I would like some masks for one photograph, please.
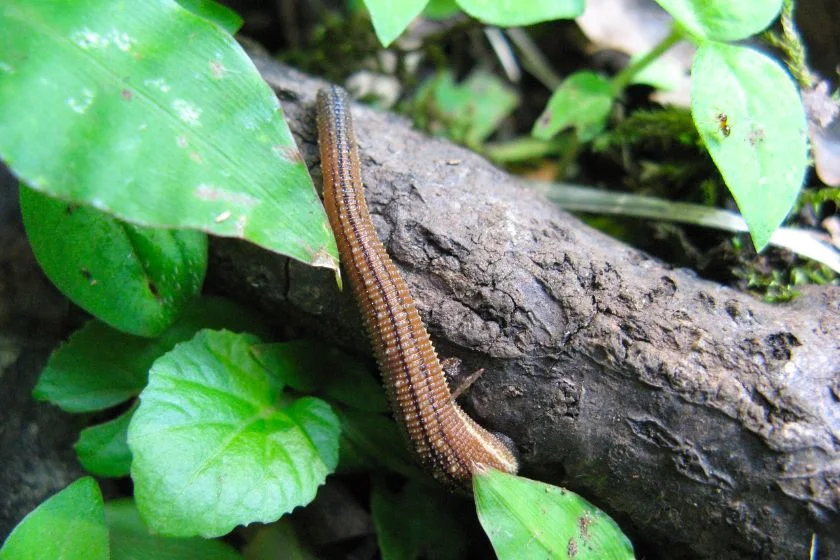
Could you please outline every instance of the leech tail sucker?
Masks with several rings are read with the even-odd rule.
[[[511,473],[518,471],[518,459],[508,444],[477,424],[453,400],[439,359],[406,285],[375,232],[365,200],[358,153],[347,93],[339,87],[331,86],[318,92],[316,106],[324,186],[324,202],[331,226],[336,237],[341,260],[363,316],[395,418],[407,434],[420,464],[436,478],[450,486],[469,490],[475,469],[490,467]]]

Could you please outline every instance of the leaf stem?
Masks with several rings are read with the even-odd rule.
[[[674,25],[670,33],[649,52],[641,58],[630,64],[615,76],[611,81],[611,91],[614,97],[624,90],[633,78],[637,74],[683,38],[683,33],[676,24]]]

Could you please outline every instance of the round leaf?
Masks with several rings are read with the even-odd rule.
[[[558,19],[569,19],[574,18],[582,14],[584,6],[584,0],[455,0],[464,12],[477,19],[489,24],[507,27],[533,24]]]
[[[221,236],[237,237],[315,265],[337,268],[337,252],[325,213],[275,97],[240,46],[217,25],[180,7],[174,0],[150,0],[139,2],[41,0],[5,0],[0,5],[0,154],[14,172],[34,188],[72,202],[90,205],[134,224],[203,231]]]
[[[699,37],[721,41],[734,41],[746,38],[767,28],[779,13],[783,0],[656,0],[660,5],[689,32]]]
[[[691,110],[695,125],[734,198],[749,228],[756,249],[761,250],[792,207],[800,191],[808,164],[806,117],[796,86],[781,66],[770,58],[750,48],[708,42],[697,50],[692,69]]]
[[[93,478],[86,477],[78,480],[44,502],[26,516],[11,533],[0,550],[0,560],[109,560],[108,532],[106,527],[102,496],[99,487]]]
[[[123,223],[97,210],[66,203],[22,186],[20,194],[21,209],[27,234],[38,262],[51,281],[77,305],[119,330],[141,336],[156,336],[173,322],[183,307],[200,289],[207,266],[207,236],[195,231],[150,229]]]
[[[634,558],[631,544],[612,519],[575,493],[550,485],[491,470],[474,477],[474,492],[479,519],[489,537],[500,560],[557,559],[584,560],[629,560]]]
[[[133,457],[131,469],[138,509],[154,533],[176,536],[220,536],[240,524],[273,521],[298,506],[308,503],[337,463],[339,427],[338,419],[327,404],[315,398],[301,398],[282,409],[278,404],[277,383],[253,357],[249,348],[259,340],[252,336],[205,330],[156,361],[150,372],[148,385],[140,395],[141,403],[129,427],[128,441]]]
[[[548,140],[567,127],[574,127],[581,141],[588,141],[605,128],[606,123],[612,104],[612,96],[609,82],[600,75],[587,71],[581,71],[570,75],[551,96],[544,111],[534,124],[532,135],[538,139]]]

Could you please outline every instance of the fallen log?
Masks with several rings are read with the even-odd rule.
[[[571,488],[610,513],[637,542],[643,542],[650,558],[808,558],[813,538],[819,543],[819,559],[840,556],[840,288],[811,288],[789,304],[771,305],[666,264],[590,228],[528,189],[524,181],[501,171],[468,150],[413,132],[404,119],[357,105],[353,107],[369,204],[380,236],[405,277],[441,355],[461,358],[466,372],[482,367],[487,371],[463,398],[465,406],[481,424],[509,435],[522,451],[523,474]],[[243,294],[282,320],[288,335],[315,334],[363,355],[370,355],[358,313],[348,293],[338,294],[332,275],[237,242],[220,240],[213,244],[212,283],[229,293]],[[277,93],[307,164],[320,185],[313,101],[321,83],[254,52],[255,63]]]

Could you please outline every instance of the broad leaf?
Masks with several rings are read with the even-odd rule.
[[[673,16],[675,20],[691,33],[702,38],[723,41],[736,41],[753,35],[767,28],[780,12],[782,0],[656,0],[660,5]]]
[[[800,191],[808,164],[806,117],[796,86],[781,66],[770,58],[750,48],[713,43],[708,43],[698,48],[692,68],[691,110],[696,127],[737,203],[748,226],[757,251],[764,248],[795,202]]]
[[[528,25],[558,19],[572,19],[582,14],[584,6],[584,0],[456,0],[464,12],[477,19],[490,24],[508,27],[513,26]]]
[[[609,82],[600,75],[587,71],[580,71],[569,76],[555,91],[549,100],[546,108],[534,124],[532,135],[537,138],[545,140],[550,139],[567,127],[575,127],[579,139],[584,142],[591,139],[605,128],[612,104],[612,96]]]
[[[67,203],[21,186],[20,202],[24,225],[37,260],[51,281],[76,304],[118,330],[140,336],[156,336],[173,322],[182,309],[199,291],[203,282],[207,263],[207,240],[205,235],[197,231],[152,229],[127,224],[93,208]]]
[[[134,502],[130,499],[121,499],[105,503],[105,513],[110,535],[111,560],[190,560],[194,559],[209,560],[241,560],[241,556],[226,544],[217,540],[210,540],[198,538],[175,538],[152,535],[141,518]]]
[[[634,558],[632,546],[612,519],[576,494],[565,489],[491,470],[474,478],[475,499],[480,521],[489,537],[500,560],[555,559],[584,560],[626,560]]]
[[[33,188],[74,203],[89,205],[134,224],[180,229],[194,229],[221,236],[241,238],[310,264],[337,268],[337,253],[324,211],[274,95],[236,41],[215,24],[180,7],[174,0],[152,0],[137,2],[41,0],[5,0],[0,7],[0,155],[16,175]]]
[[[102,496],[97,483],[89,476],[78,480],[44,502],[26,516],[11,533],[0,550],[0,560],[109,560],[108,532],[106,527]]]
[[[237,304],[221,298],[203,297],[191,302],[179,319],[157,338],[151,339],[132,336],[115,330],[96,320],[89,322],[73,334],[68,341],[53,352],[33,392],[36,399],[48,401],[69,412],[81,412],[101,410],[125,401],[137,395],[146,384],[149,369],[155,360],[170,350],[178,343],[192,338],[197,331],[203,328],[227,329],[239,332],[246,331],[259,334],[267,333],[267,328],[255,314]]]
[[[422,12],[429,0],[363,0],[370,13],[374,29],[381,44],[387,47],[402,33],[413,19]]]
[[[296,507],[308,503],[338,461],[339,420],[325,402],[308,396],[280,405],[288,399],[279,393],[283,380],[270,379],[268,372],[253,358],[250,347],[260,341],[254,337],[221,331],[202,331],[189,342],[182,343],[154,363],[140,405],[129,427],[128,441],[133,457],[131,469],[138,508],[153,532],[173,536],[220,536],[241,524],[273,521]]]
[[[234,34],[243,26],[243,20],[237,13],[223,5],[211,0],[176,0],[182,7],[200,16],[213,22],[229,33]]]
[[[127,432],[130,421],[137,407],[136,402],[131,408],[113,420],[84,429],[80,434],[80,438],[74,446],[80,463],[90,473],[106,477],[117,477],[128,476],[130,471],[131,454],[127,444]]]

